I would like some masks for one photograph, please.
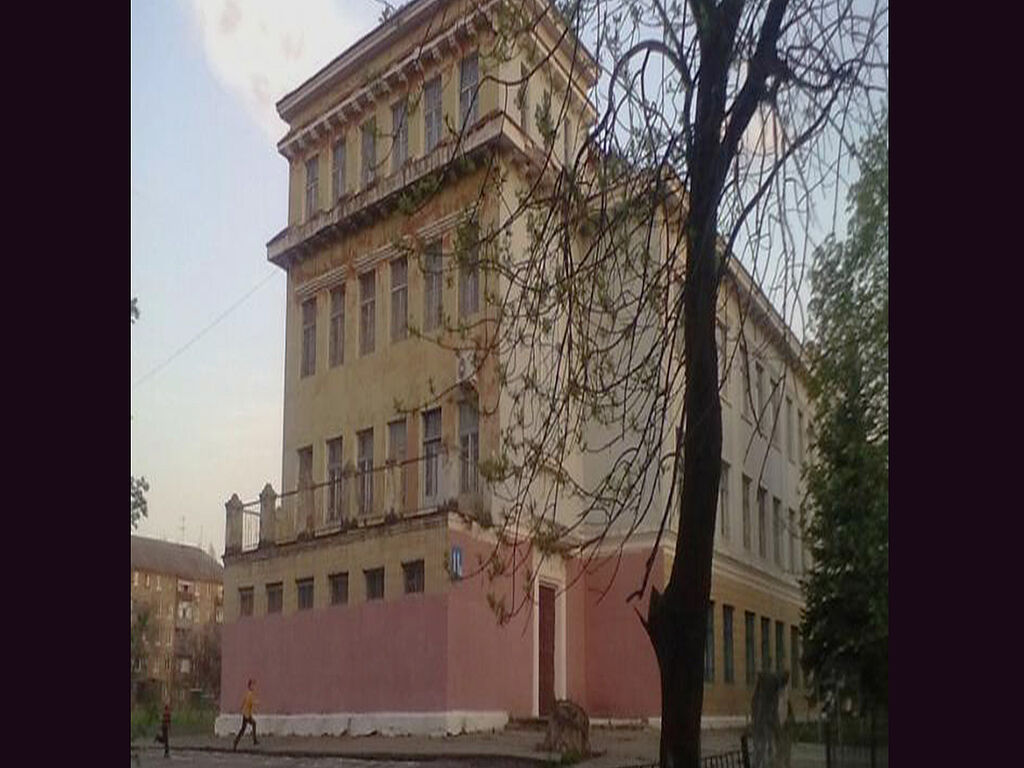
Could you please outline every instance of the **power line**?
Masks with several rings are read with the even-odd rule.
[[[218,324],[272,278],[277,274],[276,270],[271,272],[245,294],[237,300],[209,324],[173,353],[165,360],[140,378],[131,387],[132,391],[165,367]]]

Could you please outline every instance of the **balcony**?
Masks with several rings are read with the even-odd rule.
[[[483,118],[464,136],[460,147],[455,137],[450,137],[425,156],[407,162],[401,170],[378,178],[367,187],[344,197],[331,209],[319,211],[312,218],[283,230],[267,243],[268,260],[286,269],[290,260],[342,235],[346,230],[365,224],[397,202],[397,193],[436,172],[445,169],[457,155],[471,156],[503,135],[503,112],[493,112]],[[458,169],[458,164],[452,164],[452,169]]]

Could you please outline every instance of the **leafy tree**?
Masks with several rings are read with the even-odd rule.
[[[817,422],[812,445],[813,457],[806,470],[807,492],[805,507],[812,516],[808,531],[813,564],[805,583],[807,603],[803,621],[805,666],[814,673],[818,688],[856,696],[866,711],[888,708],[888,568],[889,560],[888,515],[889,468],[888,401],[888,268],[889,246],[888,120],[862,147],[860,180],[850,188],[851,222],[845,242],[829,241],[815,253],[811,276],[812,290],[811,309],[816,341],[810,347],[810,394]]]
[[[147,502],[144,493],[150,489],[145,477],[136,478],[133,474],[131,480],[131,531],[137,530],[140,519],[148,516]],[[131,324],[133,325],[140,315],[137,305],[137,298],[131,297]]]

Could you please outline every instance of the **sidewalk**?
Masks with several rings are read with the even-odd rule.
[[[254,747],[249,733],[239,742],[239,751],[295,757],[350,757],[354,759],[400,761],[468,760],[505,765],[519,765],[526,768],[560,762],[560,754],[538,751],[546,731],[539,727],[512,723],[503,732],[458,735],[450,737],[386,737],[377,735],[357,737],[298,737],[266,736]],[[660,731],[647,728],[617,728],[591,727],[591,747],[596,755],[577,764],[582,768],[613,768],[648,764],[658,761]],[[231,751],[233,738],[208,735],[176,737],[171,733],[171,749],[211,751]],[[732,730],[703,731],[702,750],[705,756],[739,748],[740,732]]]

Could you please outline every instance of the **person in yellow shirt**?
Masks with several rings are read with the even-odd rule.
[[[248,687],[242,702],[242,726],[235,738],[232,750],[236,750],[239,741],[243,735],[247,725],[251,724],[254,745],[258,745],[255,721],[252,716],[255,699],[254,695],[255,691],[254,687],[255,683],[253,679],[249,679],[248,683]]]

